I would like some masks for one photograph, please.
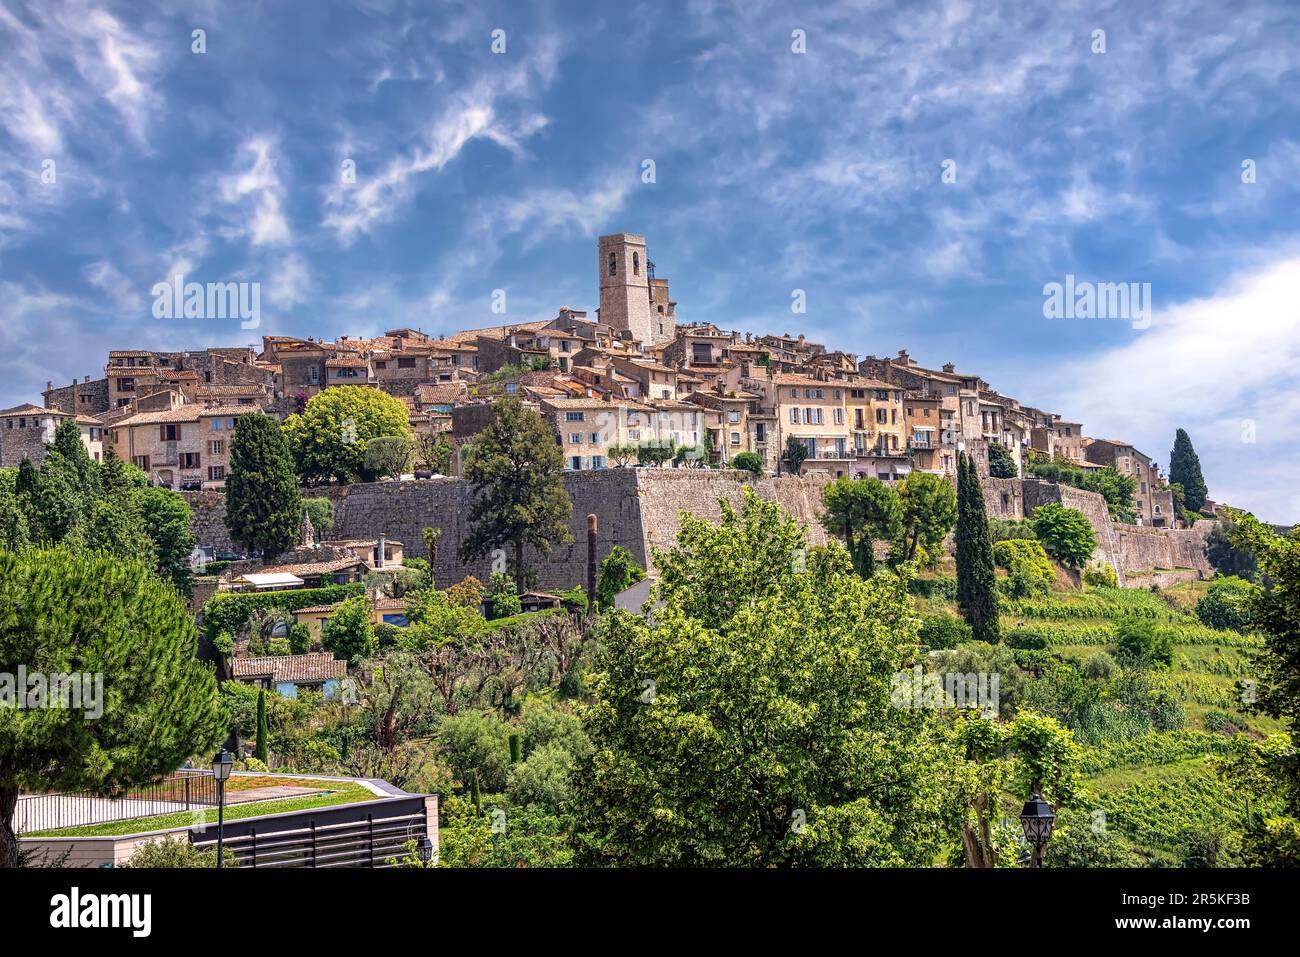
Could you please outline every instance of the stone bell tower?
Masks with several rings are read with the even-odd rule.
[[[647,346],[655,342],[651,314],[649,271],[644,236],[629,234],[613,234],[599,237],[598,244],[600,288],[600,321],[619,331],[628,331],[638,341]]]

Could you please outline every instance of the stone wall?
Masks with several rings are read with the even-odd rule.
[[[599,523],[598,560],[616,544],[624,547],[647,568],[652,547],[669,548],[679,530],[682,510],[716,522],[721,498],[738,505],[747,484],[763,499],[774,500],[809,529],[810,541],[821,544],[827,538],[817,519],[826,478],[814,476],[751,477],[749,473],[727,470],[619,468],[565,473],[565,484],[575,504],[570,526],[573,543],[557,547],[548,559],[529,552],[526,561],[537,572],[539,588],[553,590],[586,583],[586,515],[596,513]],[[313,490],[306,494],[330,497],[336,508],[335,526],[327,538],[375,538],[381,533],[403,543],[406,555],[428,559],[422,532],[425,527],[442,528],[434,570],[436,581],[445,586],[471,574],[485,581],[492,570],[490,557],[462,564],[457,553],[468,532],[468,517],[472,494],[468,484],[453,477],[416,481],[370,483]],[[990,514],[1019,519],[1050,500],[1081,510],[1094,526],[1099,544],[1093,559],[1111,564],[1124,584],[1143,584],[1146,579],[1125,574],[1182,569],[1184,577],[1206,577],[1211,573],[1201,551],[1206,529],[1167,530],[1111,523],[1103,498],[1097,494],[1038,480],[986,479],[984,491]],[[234,550],[223,523],[224,497],[219,491],[183,493],[195,512],[195,528],[199,543],[221,552]]]

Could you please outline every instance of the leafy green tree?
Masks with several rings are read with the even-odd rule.
[[[992,478],[1016,478],[1019,474],[1017,463],[1011,452],[999,442],[991,441],[988,446],[989,471]]]
[[[1063,564],[1075,568],[1081,568],[1089,559],[1096,548],[1095,533],[1091,524],[1083,513],[1055,502],[1049,502],[1036,508],[1031,517],[1036,536],[1048,554]]]
[[[748,471],[756,475],[761,475],[764,468],[763,458],[757,453],[751,452],[740,452],[732,459],[731,468]]]
[[[841,477],[826,486],[823,492],[823,510],[820,519],[827,532],[841,537],[857,572],[867,578],[874,573],[874,541],[879,540],[893,541],[900,536],[903,527],[902,512],[897,492],[877,478],[856,479]]]
[[[16,867],[18,852],[11,821],[20,791],[106,791],[145,782],[173,770],[193,754],[207,752],[225,732],[211,668],[197,661],[194,622],[175,590],[152,575],[146,563],[56,548],[0,553],[0,672],[14,674],[22,663],[30,673],[102,675],[101,693],[91,693],[94,681],[82,681],[81,702],[60,697],[69,707],[0,708],[0,866]]]
[[[1210,584],[1208,591],[1197,603],[1196,614],[1200,621],[1209,627],[1224,630],[1248,631],[1252,623],[1251,609],[1260,589],[1259,585],[1234,577],[1219,578]]]
[[[375,648],[375,636],[370,602],[363,594],[343,600],[323,623],[321,644],[324,649],[353,664],[372,655]]]
[[[1134,477],[1121,473],[1110,466],[1085,472],[1080,487],[1100,494],[1106,501],[1109,514],[1114,521],[1135,525],[1137,519],[1136,500],[1137,482]]]
[[[125,559],[138,559],[152,566],[155,562],[153,543],[145,531],[143,515],[135,499],[128,493],[118,492],[109,497],[93,501],[86,521],[75,530],[74,536],[66,540],[70,544],[107,553]]]
[[[454,450],[445,433],[441,432],[430,433],[424,432],[417,435],[415,441],[415,459],[422,469],[436,474],[447,475],[451,473]]]
[[[259,553],[267,563],[294,545],[300,530],[302,509],[300,493],[287,443],[279,423],[267,415],[256,413],[238,416],[230,451],[230,465],[225,487],[226,495],[225,523],[235,541],[251,551]]]
[[[407,611],[409,626],[400,640],[402,648],[418,654],[447,713],[457,713],[462,692],[475,668],[483,648],[483,636],[486,630],[486,621],[474,605],[467,604],[475,590],[468,579],[451,590],[456,594],[431,589],[408,597]]]
[[[410,439],[398,436],[379,436],[368,441],[365,454],[362,477],[371,480],[386,478],[398,479],[406,470],[411,460],[414,446]]]
[[[493,572],[491,575],[485,600],[491,620],[509,617],[522,613],[522,604],[516,582],[506,573]]]
[[[1233,544],[1232,535],[1236,524],[1231,518],[1216,520],[1205,538],[1205,555],[1210,564],[1221,576],[1235,576],[1248,581],[1257,582],[1259,577],[1258,563],[1253,552],[1248,549],[1238,548]]]
[[[145,531],[153,545],[155,567],[160,575],[171,582],[180,594],[188,598],[192,593],[192,571],[189,558],[197,542],[191,530],[192,511],[181,495],[168,489],[153,487],[143,487],[135,490],[133,498],[139,509]]]
[[[548,558],[553,547],[573,541],[569,526],[573,505],[564,484],[562,452],[551,429],[539,414],[525,408],[517,398],[509,397],[496,402],[496,420],[480,434],[473,459],[465,469],[466,478],[473,484],[475,494],[468,516],[470,530],[460,549],[461,561],[479,559],[504,546],[513,547],[513,572],[518,593],[526,590],[525,546],[531,546]]]
[[[783,458],[792,474],[796,475],[800,474],[802,465],[809,455],[807,445],[794,436],[789,436],[787,440]]]
[[[256,738],[254,755],[257,759],[265,764],[269,760],[267,719],[265,691],[259,688],[257,703],[257,719]]]
[[[305,654],[311,651],[313,639],[310,629],[304,624],[300,622],[296,622],[289,627],[288,639],[291,653],[296,655]]]
[[[1170,459],[1170,482],[1179,484],[1183,490],[1186,508],[1193,512],[1199,512],[1207,499],[1208,490],[1201,469],[1200,462],[1187,432],[1181,428],[1176,431],[1176,436]]]
[[[25,514],[16,493],[0,490],[0,548],[17,549],[30,543],[30,535]]]
[[[596,588],[596,600],[598,608],[605,610],[613,608],[616,595],[632,585],[645,579],[646,574],[629,551],[621,546],[615,545],[600,563]]]
[[[1051,563],[1041,544],[1035,540],[1012,540],[999,541],[992,547],[995,564],[1007,570],[1013,597],[1023,598],[1046,594],[1055,577]]]
[[[896,550],[904,561],[922,559],[932,566],[941,555],[944,539],[952,531],[957,519],[957,499],[954,487],[942,477],[922,472],[912,472],[897,486],[902,515],[903,534]]]
[[[959,606],[977,641],[996,643],[1000,637],[996,576],[985,503],[979,477],[973,460],[964,454],[959,457],[957,498],[958,514],[956,534],[957,596]]]
[[[90,457],[81,439],[80,429],[72,419],[64,419],[55,430],[53,441],[49,447],[46,461],[53,465],[57,464],[68,470],[74,478],[75,487],[91,498],[97,498],[101,491],[100,472],[95,462]]]
[[[333,503],[329,498],[321,497],[304,497],[302,501],[303,509],[309,518],[318,541],[323,538],[325,533],[333,529],[335,524],[335,511]]]
[[[411,439],[413,434],[409,422],[409,411],[401,400],[379,389],[366,386],[337,386],[323,390],[308,401],[302,414],[288,416],[284,426],[298,474],[305,484],[333,480],[342,484],[373,480],[375,473],[366,465],[366,454],[370,440],[389,436]]]
[[[747,488],[739,510],[723,499],[720,525],[684,513],[674,549],[655,554],[663,603],[650,622],[617,610],[606,618],[592,682],[595,699],[583,718],[595,750],[576,767],[574,804],[582,809],[575,835],[577,863],[634,866],[929,865],[943,843],[943,821],[955,827],[960,803],[956,781],[959,758],[933,710],[892,707],[892,676],[916,662],[917,648],[911,601],[904,580],[889,573],[861,579],[839,545],[810,549],[797,522]]]
[[[438,725],[438,738],[443,760],[460,783],[468,787],[470,780],[477,780],[481,788],[494,795],[505,790],[510,763],[509,739],[512,725],[500,719],[493,711],[479,710],[468,710],[458,714],[444,717]]]

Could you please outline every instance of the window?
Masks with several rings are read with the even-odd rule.
[[[226,471],[224,466],[208,466],[208,477],[209,481],[224,481]]]
[[[590,468],[595,469],[603,469],[605,466],[605,460],[603,456],[597,455],[592,455],[590,461]]]
[[[738,410],[730,410],[728,413],[728,419],[729,423],[734,424],[738,423],[740,419],[740,414]]]
[[[834,408],[834,423],[837,425],[844,425],[844,410],[841,408]]]
[[[608,275],[612,276],[616,275],[616,258],[615,254],[611,252],[608,258]],[[581,466],[575,466],[576,469]]]
[[[120,392],[131,392],[135,391],[135,380],[132,378],[121,378],[118,387]]]
[[[600,433],[594,432],[590,434],[590,444],[600,444]]]
[[[766,428],[764,423],[756,423],[755,430],[755,437],[757,442],[762,443],[766,441]]]
[[[168,423],[160,425],[160,441],[179,441],[181,437],[181,428],[179,424]]]
[[[791,407],[790,412],[790,424],[799,424],[799,409],[796,407]]]
[[[219,418],[211,419],[210,426],[210,430],[222,430],[224,427],[224,419]]]
[[[570,462],[571,469],[576,470],[582,470],[582,456],[572,456]]]
[[[224,445],[224,440],[210,440],[210,454],[215,455],[220,455],[223,453]]]
[[[313,365],[310,369],[309,379],[311,384],[318,384],[319,380],[319,367]]]
[[[566,421],[573,422],[580,422],[584,420],[584,412],[578,412],[570,411],[565,414]]]
[[[734,431],[730,433],[730,444],[733,446],[740,446],[740,433]]]
[[[815,414],[814,423],[820,425],[824,424],[824,410],[820,406],[814,409]]]
[[[412,356],[407,358],[398,358],[398,367],[402,369],[412,369],[416,367],[416,360]]]
[[[577,445],[582,443],[582,433],[569,433],[569,445]]]
[[[383,360],[375,361],[375,368],[381,370],[387,368],[387,362]]]
[[[145,455],[133,456],[133,464],[145,471],[148,471],[150,466],[150,461],[149,456]]]
[[[200,460],[199,453],[188,452],[180,454],[180,467],[183,469],[196,469],[200,467]]]
[[[637,252],[633,252],[633,258],[632,256],[633,266],[633,275],[640,275],[639,268],[639,255]]]

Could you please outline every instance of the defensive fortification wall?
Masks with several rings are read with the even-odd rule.
[[[652,547],[670,547],[679,529],[681,511],[716,521],[720,515],[719,498],[737,505],[747,484],[762,498],[775,501],[809,528],[810,541],[821,544],[827,538],[817,519],[825,477],[754,477],[734,471],[621,468],[565,473],[565,482],[574,504],[570,528],[573,543],[557,547],[548,558],[528,552],[541,589],[563,589],[586,581],[586,515],[593,512],[599,521],[598,558],[603,558],[615,544],[627,548],[644,567],[648,564]],[[429,558],[422,533],[425,526],[443,529],[433,567],[436,581],[445,586],[471,573],[484,581],[491,572],[491,558],[461,563],[458,550],[468,534],[468,515],[472,495],[468,484],[455,478],[416,481],[367,483],[309,493],[326,495],[336,503],[336,525],[327,538],[375,538],[381,533],[403,543],[407,555]],[[1123,585],[1138,586],[1179,577],[1205,577],[1211,573],[1202,548],[1207,526],[1189,530],[1166,530],[1116,524],[1109,519],[1104,500],[1097,494],[1038,480],[988,479],[984,489],[990,514],[1021,519],[1049,500],[1083,511],[1096,530],[1098,547],[1093,559],[1113,565]],[[200,543],[228,552],[232,547],[223,522],[223,495],[211,491],[185,494],[195,512],[195,531]]]

